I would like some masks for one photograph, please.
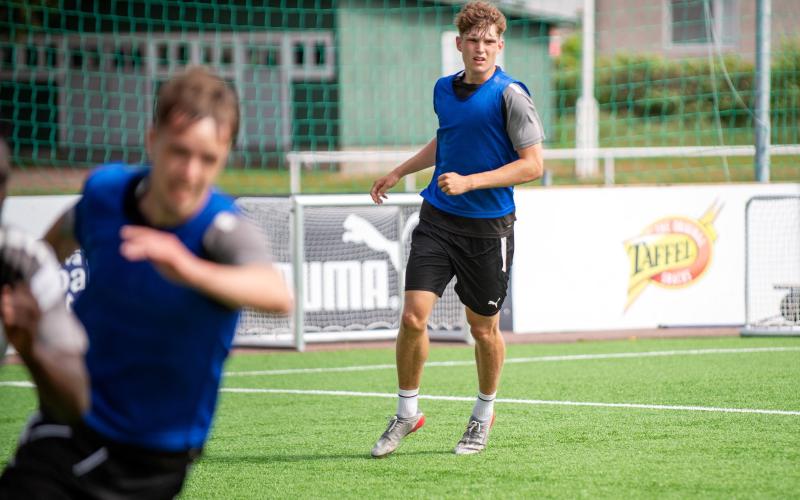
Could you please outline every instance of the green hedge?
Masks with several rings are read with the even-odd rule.
[[[717,108],[723,125],[729,127],[752,126],[755,97],[755,77],[754,64],[736,55],[728,55],[711,63],[707,58],[684,60],[668,60],[661,56],[647,55],[619,54],[612,57],[598,57],[595,70],[595,93],[601,111],[644,118],[661,118],[667,116],[681,116],[694,119],[698,116],[713,118]],[[798,107],[800,103],[800,41],[784,44],[773,52],[771,78],[771,107],[773,127],[791,127],[795,136],[798,123]],[[580,90],[580,37],[571,37],[563,46],[562,55],[556,59],[555,73],[556,99],[555,107],[557,116],[573,115]]]

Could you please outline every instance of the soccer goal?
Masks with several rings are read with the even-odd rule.
[[[245,309],[235,339],[235,345],[288,346],[303,350],[307,342],[331,342],[391,339],[396,337],[402,307],[405,263],[410,247],[411,232],[417,224],[421,200],[417,194],[392,193],[382,206],[375,206],[368,195],[297,195],[287,198],[251,197],[238,199],[237,203],[246,215],[262,229],[271,254],[295,293],[295,311],[291,319]],[[451,283],[437,304],[428,323],[432,339],[469,340],[464,311]]]
[[[748,201],[746,208],[746,283],[745,289],[746,323],[741,335],[800,335],[800,196],[764,196],[755,197]]]

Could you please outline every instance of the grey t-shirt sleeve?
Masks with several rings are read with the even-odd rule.
[[[531,97],[517,83],[512,83],[504,90],[503,97],[506,110],[506,129],[515,151],[543,142],[545,137],[541,121]]]
[[[209,260],[220,264],[231,265],[241,265],[257,263],[270,264],[272,260],[267,238],[250,220],[239,214],[228,212],[221,212],[216,217],[205,233],[203,239],[203,246]]]

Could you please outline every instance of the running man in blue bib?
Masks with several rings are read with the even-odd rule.
[[[90,408],[80,424],[53,431],[53,423],[36,416],[23,434],[19,449],[0,479],[0,498],[170,498],[180,492],[189,466],[200,453],[210,430],[225,358],[230,348],[242,306],[284,314],[292,308],[292,297],[279,271],[273,266],[260,232],[241,215],[231,199],[212,187],[227,160],[239,127],[239,101],[234,91],[221,78],[197,66],[167,81],[159,91],[152,126],[145,137],[150,166],[106,165],[95,170],[86,181],[81,200],[55,223],[46,236],[60,258],[70,255],[78,245],[86,254],[90,275],[87,287],[74,304],[74,312],[84,325],[90,344],[85,358],[91,386]]]
[[[434,107],[439,123],[436,136],[414,156],[374,183],[370,193],[375,203],[380,204],[388,191],[404,176],[435,165],[432,181],[421,194],[424,199],[420,214],[420,222],[413,234],[406,275],[404,304],[396,346],[396,357],[399,387],[397,412],[372,450],[372,457],[380,458],[392,453],[404,437],[422,427],[426,419],[418,407],[418,396],[423,366],[428,354],[427,322],[434,306],[454,275],[457,280],[455,290],[466,307],[466,316],[475,344],[479,391],[467,428],[454,450],[458,455],[478,453],[485,449],[494,419],[494,403],[505,355],[505,346],[499,327],[499,314],[506,296],[513,256],[514,186],[540,177],[543,170],[541,143],[544,139],[541,123],[527,88],[494,64],[504,45],[505,17],[497,8],[487,2],[472,2],[465,5],[454,20],[459,33],[456,42],[465,66],[465,70],[438,80],[434,88]]]

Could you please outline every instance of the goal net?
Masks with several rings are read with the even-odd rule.
[[[368,195],[322,195],[279,198],[259,197],[238,198],[237,202],[245,214],[261,228],[276,264],[295,292],[295,315],[289,318],[248,310],[244,312],[237,331],[236,345],[283,345],[303,349],[305,342],[321,342],[388,339],[396,337],[402,306],[405,263],[410,247],[411,233],[416,226],[421,201],[417,194],[393,194],[381,207],[375,207]],[[429,321],[432,338],[467,339],[463,308],[451,283],[437,304]]]
[[[747,204],[746,213],[746,322],[742,335],[800,335],[800,196],[753,197]]]
[[[73,0],[8,0],[0,3],[0,133],[9,144],[15,173],[11,188],[17,194],[78,193],[89,169],[101,162],[139,163],[145,156],[141,143],[152,117],[157,90],[169,77],[191,65],[207,65],[235,87],[242,103],[237,144],[220,184],[233,195],[288,195],[287,153],[300,150],[320,153],[388,150],[405,151],[430,141],[437,131],[431,95],[437,79],[461,69],[463,61],[456,46],[453,19],[466,0],[283,0],[279,1]],[[753,112],[757,98],[757,6],[767,3],[750,0],[594,0],[593,87],[589,92],[597,110],[578,112],[584,81],[583,19],[583,0],[495,0],[507,19],[500,67],[529,88],[546,134],[546,152],[576,148],[576,129],[597,133],[598,147],[651,148],[680,146],[701,148],[751,145],[758,124]],[[800,81],[800,1],[772,0],[770,21],[770,63],[770,147],[800,143],[800,114],[798,108]],[[615,183],[622,184],[753,181],[753,161],[740,156],[680,154],[657,160],[615,157]],[[304,192],[351,193],[367,191],[375,179],[340,164],[319,163],[308,168]],[[595,177],[577,176],[574,153],[547,161],[547,169],[558,184],[604,183],[599,163]],[[771,156],[770,179],[792,182],[797,179],[798,154]],[[401,49],[413,39],[413,54]]]

